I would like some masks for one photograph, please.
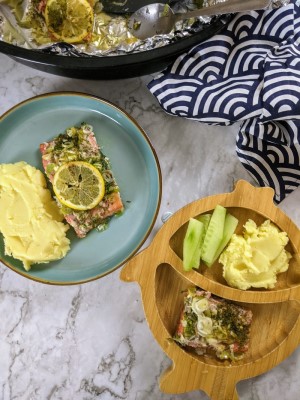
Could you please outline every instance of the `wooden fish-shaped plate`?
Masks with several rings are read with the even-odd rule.
[[[158,232],[149,247],[139,253],[124,266],[121,272],[121,279],[127,282],[136,281],[140,284],[145,315],[152,333],[164,351],[174,363],[160,378],[160,387],[162,391],[175,394],[196,390],[203,390],[213,400],[227,400],[238,399],[236,384],[241,380],[256,376],[269,370],[289,356],[300,344],[300,265],[299,261],[300,243],[300,231],[290,218],[273,203],[274,191],[270,188],[256,188],[242,180],[237,182],[234,192],[206,197],[189,204],[171,216]],[[183,240],[189,219],[211,211],[219,204],[227,208],[229,212],[240,220],[236,232],[241,234],[243,225],[250,218],[260,225],[267,218],[288,234],[289,242],[286,248],[292,255],[288,270],[277,276],[278,280],[274,289],[240,290],[229,287],[223,278],[221,265],[217,262],[210,268],[202,268],[188,272],[183,271],[182,254]],[[201,356],[186,350],[170,339],[175,333],[183,303],[183,291],[192,286],[197,286],[218,296],[250,309],[253,313],[253,321],[251,326],[249,350],[243,359],[235,362],[221,361],[216,358]]]

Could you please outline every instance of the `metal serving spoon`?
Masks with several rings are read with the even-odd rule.
[[[207,16],[256,10],[268,8],[273,0],[229,0],[209,7],[206,7],[184,13],[175,14],[167,4],[155,3],[142,7],[131,15],[128,20],[128,29],[136,38],[145,39],[160,34],[167,34],[171,32],[176,22],[182,20],[202,16]]]

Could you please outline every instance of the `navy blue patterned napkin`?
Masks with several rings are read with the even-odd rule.
[[[300,16],[299,0],[291,0],[289,4],[277,9],[237,14],[226,28],[219,34],[193,48],[187,53],[181,56],[165,71],[149,83],[148,87],[165,111],[170,114],[214,125],[229,125],[237,122],[241,122],[236,141],[236,152],[243,165],[261,186],[271,186],[275,191],[274,202],[279,203],[300,184]]]

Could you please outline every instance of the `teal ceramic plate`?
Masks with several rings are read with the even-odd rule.
[[[103,99],[81,93],[64,92],[60,93],[51,93],[35,97],[19,104],[4,114],[0,119],[0,163],[11,163],[25,161],[43,171],[39,149],[39,144],[48,141],[68,127],[86,122],[92,125],[99,144],[104,152],[110,159],[113,171],[119,186],[125,209],[122,215],[111,219],[108,229],[102,232],[94,230],[83,239],[78,239],[70,227],[68,233],[71,243],[71,249],[64,259],[46,264],[35,264],[28,273],[23,269],[22,263],[4,254],[3,238],[0,234],[0,260],[11,269],[26,277],[40,282],[54,284],[77,284],[100,278],[118,268],[137,252],[148,236],[156,220],[161,198],[161,175],[159,163],[155,152],[146,134],[130,116],[118,107]]]

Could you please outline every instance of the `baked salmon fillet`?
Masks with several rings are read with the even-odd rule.
[[[89,231],[95,228],[102,229],[106,227],[109,220],[113,215],[123,212],[124,208],[118,186],[112,172],[109,160],[101,151],[91,125],[83,123],[78,127],[74,126],[67,129],[52,140],[40,144],[40,149],[42,156],[42,162],[46,175],[52,184],[55,173],[62,164],[72,161],[84,161],[90,163],[100,171],[105,183],[105,194],[103,198],[97,206],[89,210],[79,211],[69,208],[59,202],[58,198],[55,198],[68,224],[73,227],[78,237],[81,238],[85,237]]]
[[[250,328],[252,320],[252,311],[239,305],[235,304],[196,287],[191,287],[187,292],[184,298],[184,303],[177,328],[173,339],[182,346],[192,349],[199,355],[208,355],[217,357],[218,359],[235,361],[243,358],[249,347],[249,340]]]

